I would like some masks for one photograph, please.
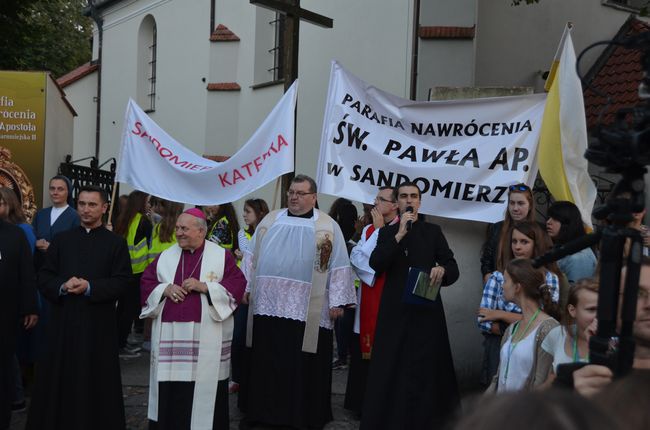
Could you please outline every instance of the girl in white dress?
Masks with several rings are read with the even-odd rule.
[[[522,319],[510,325],[506,331],[502,342],[499,368],[487,392],[503,392],[530,389],[545,382],[552,364],[552,356],[541,348],[541,344],[550,331],[559,324],[554,318],[557,316],[557,307],[551,298],[551,292],[546,282],[544,270],[534,269],[530,259],[517,258],[507,264],[504,275],[505,281],[503,287],[503,292],[505,300],[516,303],[522,311]]]
[[[570,290],[564,317],[564,324],[553,329],[542,343],[542,347],[545,351],[553,356],[553,364],[552,371],[549,377],[549,384],[554,379],[559,364],[577,362],[588,362],[589,345],[586,333],[587,329],[592,323],[596,316],[598,296],[598,281],[594,278],[586,278],[577,282]]]

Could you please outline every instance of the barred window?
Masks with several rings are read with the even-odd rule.
[[[151,15],[147,15],[143,20],[140,26],[138,37],[138,64],[137,101],[141,108],[146,112],[154,112],[156,99],[156,72],[157,50],[157,31],[155,19]]]
[[[276,18],[268,24],[275,26],[275,46],[268,52],[273,53],[274,61],[273,67],[268,71],[273,73],[273,80],[279,80],[284,77],[285,47],[285,33],[286,19],[285,15],[276,12]]]
[[[286,18],[284,15],[264,8],[256,7],[255,34],[254,81],[253,89],[281,83],[284,77],[285,57],[285,34]]]

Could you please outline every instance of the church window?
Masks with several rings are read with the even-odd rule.
[[[285,28],[286,22],[285,15],[276,12],[276,18],[269,24],[275,26],[275,46],[268,51],[273,53],[274,61],[273,67],[269,71],[273,73],[273,80],[279,80],[284,78],[284,65],[285,45],[284,41],[285,35]]]
[[[143,20],[140,26],[138,38],[138,65],[137,100],[140,107],[146,112],[154,112],[156,99],[156,77],[157,55],[157,32],[155,19],[151,15],[147,15]]]
[[[285,48],[284,39],[286,16],[264,8],[256,7],[255,34],[254,84],[252,88],[262,87],[282,82],[284,76]]]

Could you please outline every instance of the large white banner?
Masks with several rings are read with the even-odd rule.
[[[197,205],[216,205],[235,201],[258,189],[283,174],[294,171],[294,154],[295,150],[294,125],[296,98],[298,82],[296,81],[245,145],[229,159],[220,163],[209,160],[194,153],[176,141],[144,113],[132,99],[127,107],[116,176],[117,181],[131,184],[134,188],[168,200]]]
[[[320,192],[371,204],[379,186],[395,186],[406,181],[415,182],[422,191],[421,213],[451,218],[491,222],[502,219],[507,203],[508,186],[520,182],[533,184],[537,170],[535,156],[546,96],[542,94],[524,96],[433,102],[417,102],[401,98],[379,90],[346,71],[339,63],[333,61],[323,128],[317,177]]]

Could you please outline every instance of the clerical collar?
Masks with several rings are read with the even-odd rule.
[[[103,224],[101,224],[98,226],[93,228],[89,228],[82,225],[80,225],[80,228],[84,229],[86,232],[87,233],[91,233],[89,232],[94,231],[103,227],[104,227]]]
[[[310,211],[304,214],[300,215],[295,215],[293,214],[289,211],[287,211],[287,215],[291,217],[303,218],[307,218],[308,219],[313,217],[314,213],[314,209],[312,208]]]
[[[205,246],[205,240],[200,246],[193,250],[187,249],[183,249],[183,251],[192,254],[196,253],[195,252],[203,250],[203,249]]]

